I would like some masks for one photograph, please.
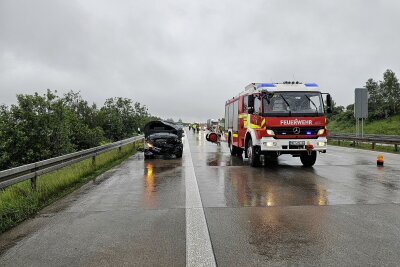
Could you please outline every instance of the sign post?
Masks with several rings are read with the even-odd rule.
[[[368,90],[365,88],[356,88],[355,91],[355,98],[354,115],[356,119],[356,136],[359,136],[360,131],[361,132],[361,136],[362,138],[364,134],[363,127],[364,121],[368,116]],[[361,120],[361,128],[360,125],[360,118]]]

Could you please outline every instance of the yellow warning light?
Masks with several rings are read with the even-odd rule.
[[[379,166],[383,166],[384,162],[384,159],[382,154],[378,154],[377,159],[377,165]]]

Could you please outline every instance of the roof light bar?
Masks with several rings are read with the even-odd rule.
[[[257,87],[257,88],[264,87],[276,87],[275,84],[271,83],[261,83],[263,84],[259,84]]]
[[[318,84],[314,83],[305,83],[304,85],[307,87],[318,87]]]

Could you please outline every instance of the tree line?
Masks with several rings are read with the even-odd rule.
[[[372,78],[368,79],[365,85],[369,93],[368,106],[368,121],[373,121],[388,118],[395,115],[400,115],[400,84],[396,75],[392,70],[388,69],[383,73],[383,80],[376,81]],[[333,113],[328,115],[328,119],[342,121],[355,121],[354,116],[354,104],[351,104],[346,107],[342,106],[338,106],[333,102]]]
[[[26,94],[17,94],[17,103],[10,106],[0,105],[0,170],[6,169],[46,159],[116,141],[131,137],[137,134],[138,128],[142,129],[147,122],[158,118],[151,116],[148,111],[147,107],[130,99],[119,97],[107,99],[102,107],[98,108],[96,104],[90,105],[79,93],[71,91],[61,96],[49,89],[43,96],[36,93],[32,95]]]

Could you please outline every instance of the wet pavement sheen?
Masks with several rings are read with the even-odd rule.
[[[0,237],[20,232],[24,233],[9,250],[0,255],[0,266],[20,266],[24,265],[43,266],[149,266],[184,266],[186,262],[185,236],[186,232],[185,214],[187,209],[185,175],[187,168],[194,168],[215,259],[218,266],[276,266],[289,265],[312,266],[375,266],[380,265],[397,266],[400,260],[400,155],[384,153],[385,167],[379,169],[376,165],[376,152],[329,146],[327,154],[319,154],[316,165],[310,169],[302,167],[299,159],[286,155],[280,157],[277,163],[269,163],[259,168],[252,168],[241,158],[231,156],[225,142],[219,146],[205,142],[205,132],[198,133],[187,132],[192,160],[185,153],[182,159],[156,159],[144,161],[142,155],[138,154],[132,157],[110,173],[108,178],[80,190],[60,201],[66,203],[63,208],[57,208],[57,203],[47,208],[35,218],[26,222]],[[29,231],[32,224],[40,225]]]
[[[330,146],[327,154],[319,154],[316,165],[312,168],[303,168],[299,159],[286,155],[280,157],[277,163],[268,163],[260,168],[250,168],[241,158],[231,157],[225,143],[221,147],[204,143],[203,138],[195,135],[188,135],[193,146],[192,155],[201,195],[216,259],[219,266],[276,266],[289,265],[312,266],[357,266],[398,265],[400,261],[399,251],[400,247],[400,208],[398,204],[400,195],[400,155],[384,153],[385,168],[376,167],[376,152],[350,149]]]

